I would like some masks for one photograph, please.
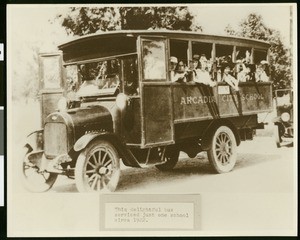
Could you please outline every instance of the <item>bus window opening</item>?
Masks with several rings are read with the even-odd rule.
[[[267,82],[269,81],[270,73],[270,68],[267,59],[267,52],[268,51],[255,49],[254,52],[254,63],[256,67],[255,76],[256,83],[257,82]]]

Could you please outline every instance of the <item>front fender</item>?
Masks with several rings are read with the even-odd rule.
[[[282,120],[280,116],[278,116],[272,119],[273,124],[274,123],[282,123]]]
[[[86,147],[89,143],[90,142],[94,139],[99,136],[104,135],[104,133],[89,133],[87,134],[86,134],[79,138],[74,145],[74,151],[78,152],[79,151],[80,151]]]
[[[26,147],[31,151],[38,151],[43,150],[43,141],[44,135],[43,137],[44,130],[42,129],[38,130],[37,130],[29,134],[26,139],[26,143],[23,145]]]
[[[76,152],[83,150],[90,142],[96,138],[101,137],[108,139],[113,142],[114,142],[114,146],[116,147],[118,152],[119,152],[123,162],[126,166],[139,167],[141,167],[138,161],[131,152],[131,151],[128,150],[126,146],[118,137],[113,134],[106,132],[103,132],[99,133],[89,133],[85,135],[84,135],[77,140],[73,148]]]

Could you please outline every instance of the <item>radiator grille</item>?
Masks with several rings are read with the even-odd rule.
[[[67,129],[65,124],[63,123],[46,123],[44,131],[44,146],[45,154],[48,156],[54,157],[58,155],[67,153]]]

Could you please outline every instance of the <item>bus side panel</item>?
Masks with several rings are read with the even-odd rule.
[[[239,86],[239,91],[233,91],[230,86],[224,83],[219,83],[217,87],[211,87],[201,84],[185,84],[187,85],[179,84],[173,85],[174,116],[175,123],[196,121],[221,118],[254,114],[264,112],[268,112],[272,110],[272,94],[271,83],[241,83]]]
[[[178,142],[188,139],[199,138],[206,132],[207,128],[211,124],[213,120],[204,120],[202,121],[187,122],[183,122],[176,124],[175,125],[175,140]],[[232,123],[237,129],[254,128],[258,125],[257,119],[257,115],[252,115],[240,116],[234,117],[230,117],[226,118],[226,120]]]
[[[171,93],[171,89],[169,85],[144,85],[143,92],[143,103],[144,107],[143,109],[144,119],[144,127],[143,125],[145,146],[149,146],[153,144],[168,143],[173,143],[173,119],[172,112]]]
[[[272,110],[272,96],[271,83],[241,83],[239,86],[239,91],[235,92],[231,90],[229,86],[218,86],[218,93],[219,91],[218,100],[219,111],[221,117],[232,116],[245,115],[262,112],[267,112]],[[224,94],[220,94],[220,87],[228,87],[228,92]]]
[[[126,112],[122,112],[122,128],[121,126],[123,137],[125,138],[125,142],[129,144],[141,144],[141,128],[140,99],[138,98],[132,98],[129,106],[127,107]]]
[[[213,88],[200,84],[185,85],[181,84],[180,85],[173,85],[174,117],[175,122],[178,121],[191,120],[195,119],[199,120],[203,119],[212,119],[218,115],[218,109],[216,103],[215,92]]]

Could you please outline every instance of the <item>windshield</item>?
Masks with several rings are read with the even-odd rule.
[[[77,85],[78,92],[75,94],[79,97],[91,96],[106,95],[114,95],[120,83],[120,78],[119,80],[120,72],[120,64],[118,59],[113,59],[111,60],[101,61],[82,64],[75,65],[71,65],[67,66],[67,79],[68,83],[72,85]]]

